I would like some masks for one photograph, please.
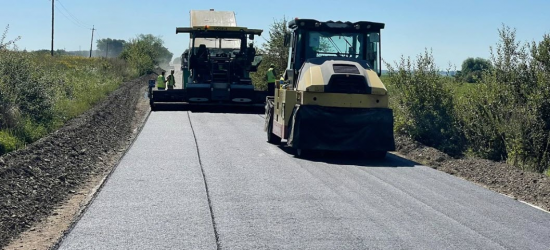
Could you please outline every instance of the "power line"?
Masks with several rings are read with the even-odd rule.
[[[74,20],[78,23],[84,26],[85,26],[89,27],[90,25],[81,21],[73,15],[71,13],[63,4],[60,0],[56,0],[61,6],[73,19]]]
[[[81,25],[77,23],[73,20],[70,18],[64,13],[56,6],[55,7],[58,11],[59,12],[68,20],[76,26],[80,28],[86,29],[90,29],[89,28]]]
[[[259,36],[267,42],[271,42],[270,41],[266,39],[261,35]]]

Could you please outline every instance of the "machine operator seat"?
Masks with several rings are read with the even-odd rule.
[[[205,82],[209,80],[210,80],[210,65],[208,59],[208,49],[207,49],[205,44],[200,44],[196,54],[197,55],[196,68],[198,78],[199,82]]]
[[[208,58],[208,51],[205,45],[206,44],[200,44],[197,52],[198,58],[201,60],[207,60]]]

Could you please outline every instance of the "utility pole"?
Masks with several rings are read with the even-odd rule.
[[[95,29],[95,25],[94,24],[92,31],[92,36],[91,40],[90,53],[89,57],[91,58],[92,56],[93,42],[93,38]]]
[[[51,47],[51,56],[55,55],[54,54],[54,4],[55,0],[51,0],[52,2],[52,30]]]

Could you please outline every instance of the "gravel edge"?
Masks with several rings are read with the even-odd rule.
[[[155,79],[156,74],[150,74],[124,83],[116,90],[88,111],[74,119],[58,130],[21,150],[0,157],[0,248],[4,247],[21,233],[48,217],[54,210],[87,181],[95,176],[108,173],[114,166],[111,159],[122,156],[123,152],[129,147],[135,136],[135,123],[142,120],[136,117],[141,113],[136,111],[138,101],[144,97],[143,87],[147,86],[148,79]]]
[[[456,159],[433,148],[425,146],[409,137],[404,135],[395,135],[397,152],[409,159],[430,167],[447,173],[472,182],[515,199],[529,203],[550,212],[550,178],[543,174],[526,171],[510,165],[504,162],[496,162],[479,158],[471,157]]]

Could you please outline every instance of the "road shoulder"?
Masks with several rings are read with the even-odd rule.
[[[533,205],[546,211],[550,211],[550,178],[542,174],[522,170],[513,166],[509,165],[504,162],[495,162],[478,158],[469,158],[455,159],[433,148],[421,144],[408,137],[401,135],[396,135],[396,141],[398,153],[403,156],[411,160],[469,181],[517,200]]]
[[[0,222],[0,241],[5,249],[50,249],[68,231],[72,223],[84,210],[108,175],[117,164],[138,133],[149,111],[148,102],[144,96],[148,79],[154,76],[148,75],[122,84],[120,88],[90,110],[69,122],[66,126],[22,150],[7,155],[1,158],[0,175],[3,185],[0,185],[0,197],[6,198],[0,204],[2,215]]]

